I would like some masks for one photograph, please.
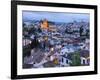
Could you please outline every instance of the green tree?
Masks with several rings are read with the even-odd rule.
[[[27,27],[23,27],[23,35],[24,37],[28,37],[28,28]]]
[[[35,34],[36,30],[36,28],[34,26],[31,28],[30,29],[28,32],[28,34]]]
[[[69,64],[72,66],[80,66],[81,64],[80,53],[78,52],[74,53],[73,52],[72,59],[72,63]]]

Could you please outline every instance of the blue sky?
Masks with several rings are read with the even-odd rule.
[[[23,11],[23,20],[39,20],[46,19],[50,21],[57,22],[63,22],[68,23],[66,22],[80,21],[88,21],[89,23],[90,15],[88,14],[78,13],[74,13],[60,12],[46,12],[38,11],[40,12],[32,11]]]

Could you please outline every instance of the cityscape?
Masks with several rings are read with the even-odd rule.
[[[25,69],[36,68],[44,68],[55,67],[59,67],[84,66],[89,66],[90,64],[90,28],[89,14],[81,13],[76,13],[58,12],[53,12],[31,11],[23,11],[23,17],[22,15],[23,21],[23,25],[22,23],[23,31],[22,39],[23,55],[23,66],[21,66]]]

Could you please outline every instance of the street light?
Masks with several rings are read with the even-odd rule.
[[[51,51],[54,51],[54,48],[52,46]]]
[[[44,39],[47,40],[48,40],[48,37],[46,35]]]
[[[42,40],[39,39],[38,41],[40,42]]]

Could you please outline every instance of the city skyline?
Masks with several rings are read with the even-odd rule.
[[[86,13],[74,13],[60,12],[50,12],[36,11],[23,11],[23,19],[24,21],[33,20],[39,20],[46,19],[50,21],[55,22],[55,21],[58,22],[62,22],[66,23],[76,21],[84,21],[89,22],[90,20],[90,15]]]
[[[89,66],[90,64],[90,36],[89,23],[87,22],[89,18],[89,14],[81,14],[72,13],[50,12],[31,12],[25,11],[27,12],[23,12],[23,19],[27,19],[27,21],[23,20],[23,41],[23,67],[24,69],[31,68],[39,68],[56,67],[61,67],[78,66]],[[77,20],[81,20],[79,19],[84,19],[87,21],[80,22]],[[70,22],[72,21],[76,21],[75,24]],[[66,23],[68,22],[70,23],[72,24],[68,24]],[[54,24],[51,23],[53,22]],[[28,25],[27,23],[28,21]],[[41,20],[43,21],[40,21]]]

